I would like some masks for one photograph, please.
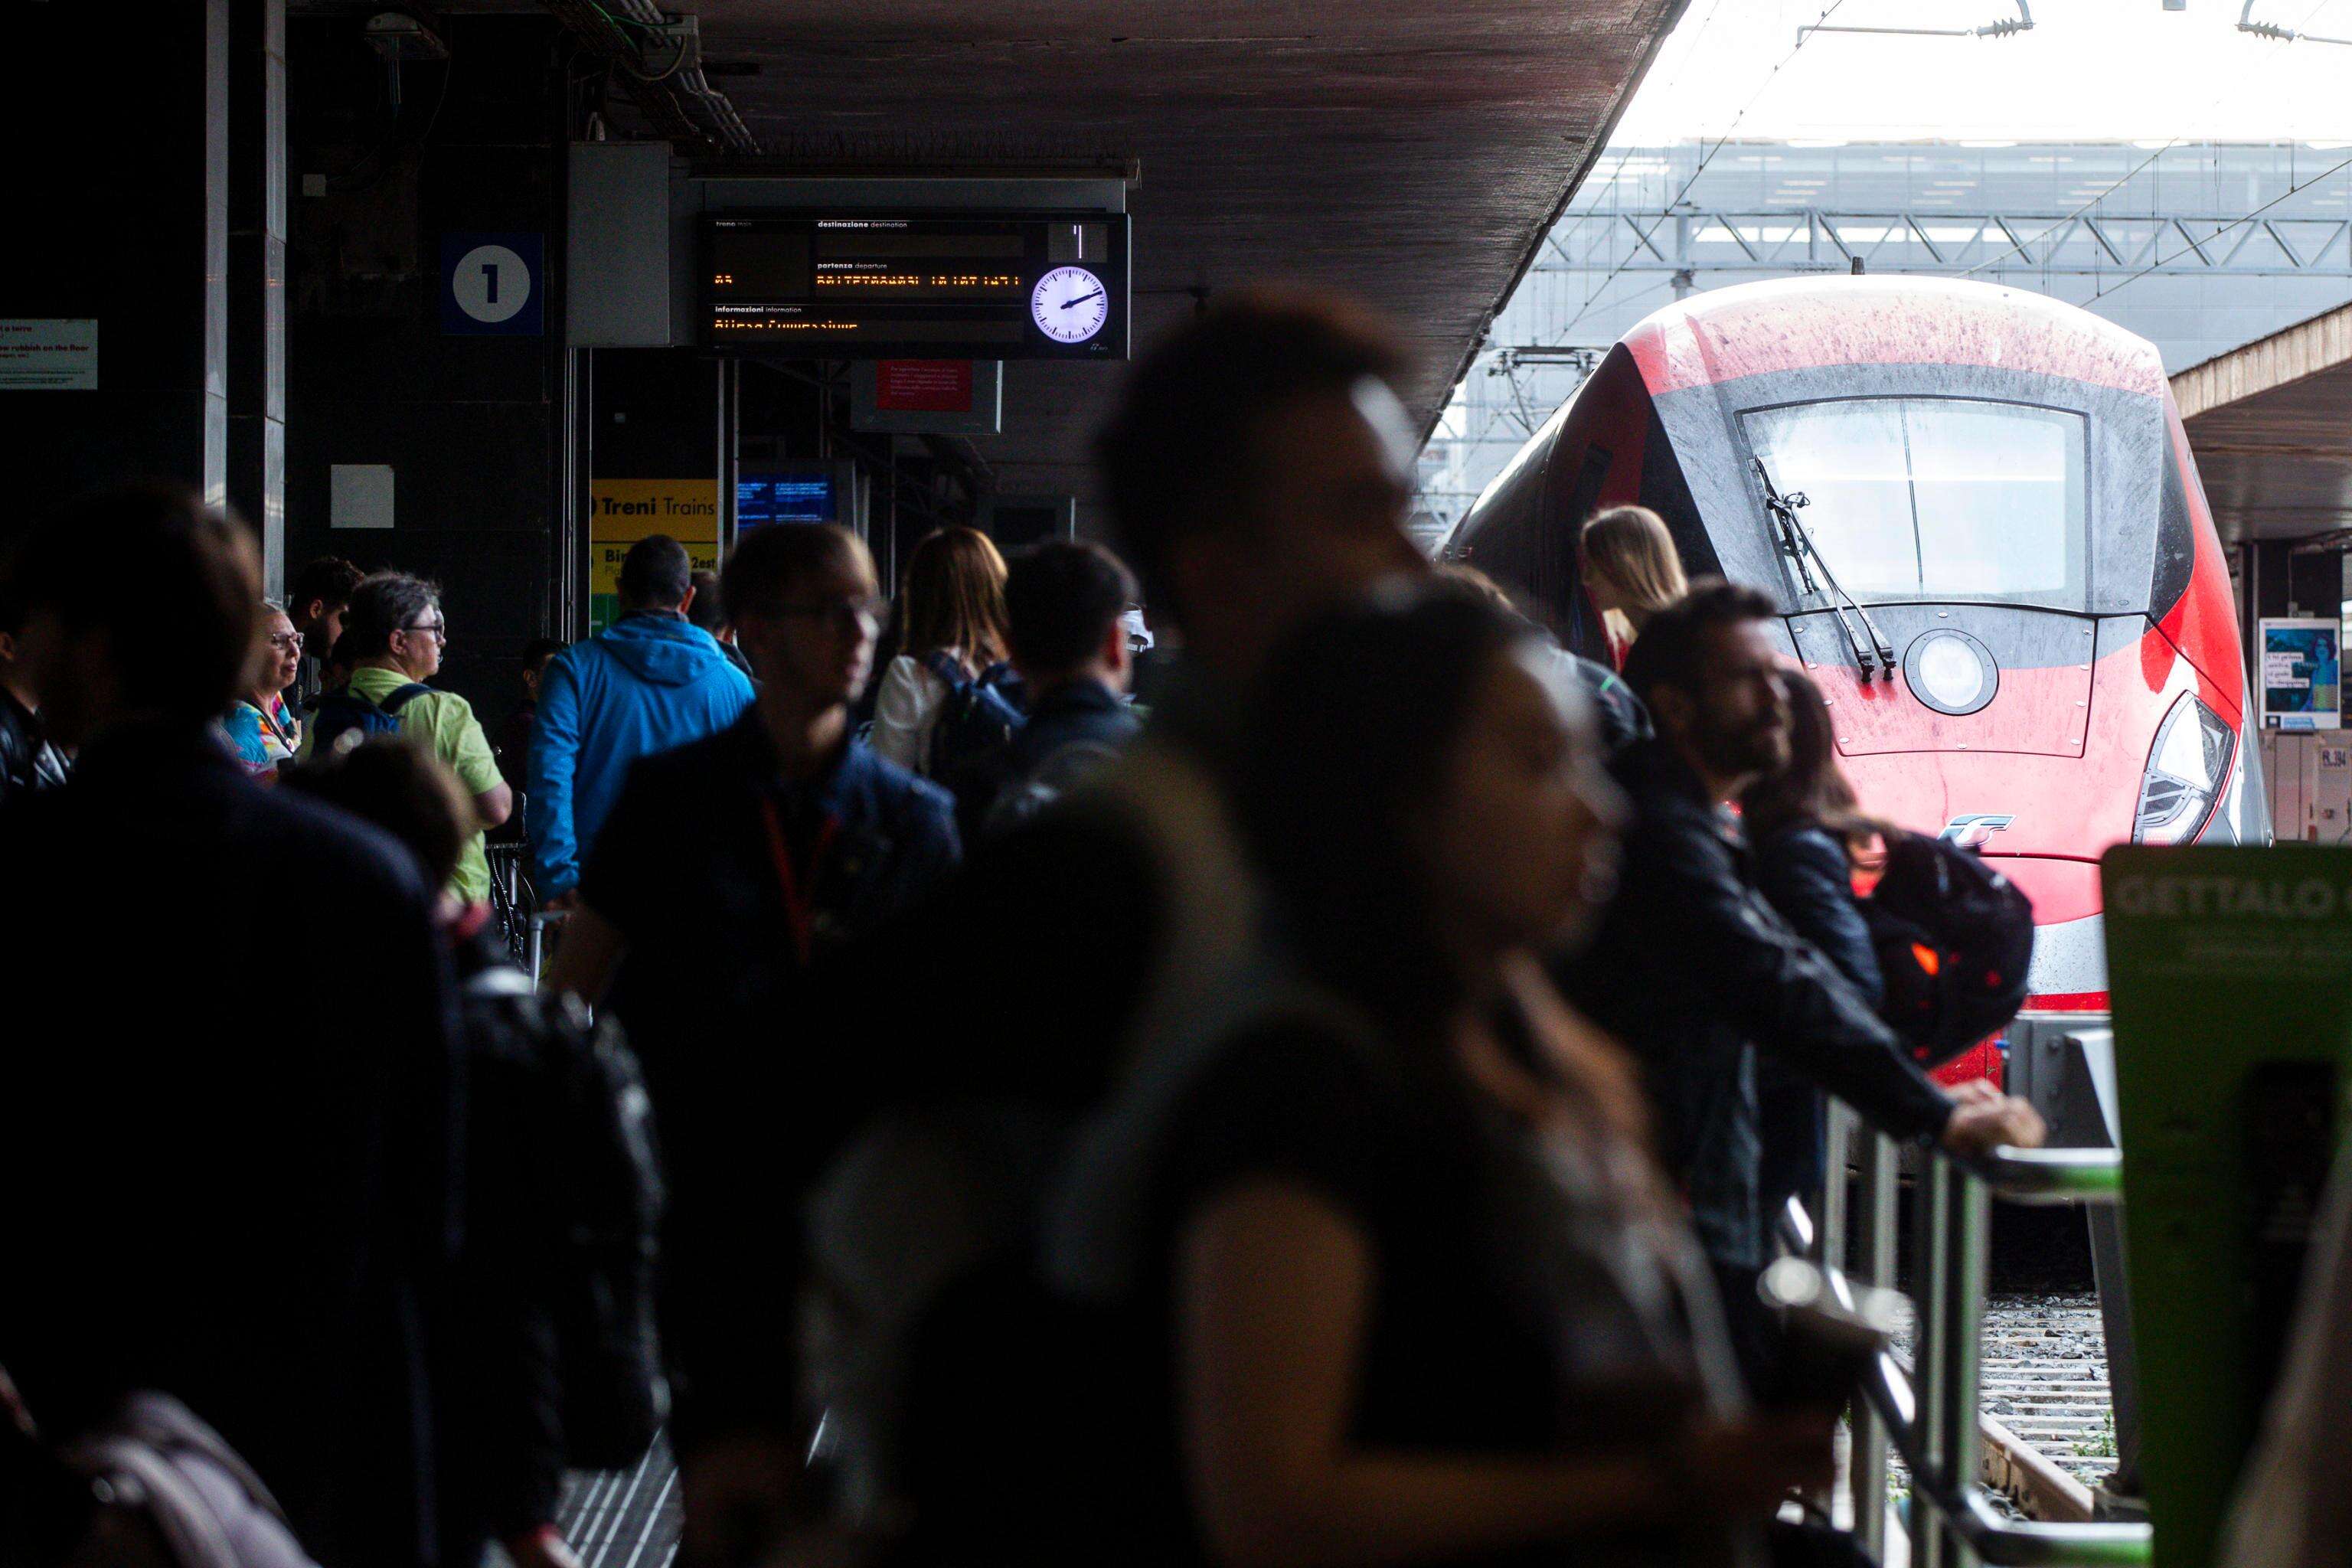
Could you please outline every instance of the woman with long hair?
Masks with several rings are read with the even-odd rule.
[[[1648,1152],[1643,1103],[1630,1060],[1552,991],[1536,957],[1575,934],[1612,887],[1618,800],[1573,691],[1553,679],[1522,623],[1444,588],[1348,612],[1308,630],[1276,655],[1262,682],[1237,799],[1279,931],[1279,978],[1241,1022],[1141,1065],[1091,1148],[1152,1151],[1139,1194],[1079,1186],[1076,1222],[1053,1249],[1062,1279],[1124,1288],[1139,1310],[1120,1397],[1162,1411],[1152,1494],[1131,1510],[1167,1562],[1256,1564],[1557,1562],[1578,1551],[1613,1563],[1733,1562],[1792,1484],[1826,1472],[1828,1420],[1745,1415],[1707,1271]]]
[[[1789,759],[1780,769],[1756,781],[1739,798],[1743,825],[1750,845],[1759,888],[1788,923],[1828,958],[1864,1004],[1876,1010],[1885,989],[1870,931],[1853,887],[1854,873],[1876,846],[1880,826],[1861,813],[1855,793],[1837,763],[1834,734],[1825,697],[1810,677],[1793,668],[1782,672],[1790,717]],[[1823,1111],[1819,1089],[1768,1056],[1758,1059],[1759,1121],[1764,1147],[1759,1191],[1765,1215],[1773,1215],[1789,1196],[1813,1194],[1822,1180]]]
[[[935,531],[918,543],[908,563],[899,620],[904,634],[900,653],[889,662],[877,697],[870,745],[885,759],[919,774],[929,772],[931,735],[945,700],[956,685],[981,679],[1008,657],[1003,593],[1007,566],[993,542],[978,529],[958,525]]]
[[[1580,536],[1580,577],[1584,592],[1606,626],[1612,658],[1622,669],[1626,651],[1653,615],[1688,594],[1688,581],[1670,531],[1657,513],[1642,506],[1629,505],[1606,510],[1588,520]]]

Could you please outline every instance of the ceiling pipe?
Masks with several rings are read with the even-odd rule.
[[[648,116],[660,134],[672,141],[701,144],[730,155],[757,155],[763,150],[728,98],[709,86],[702,68],[695,17],[667,15],[649,0],[612,0],[611,8],[593,0],[542,0],[546,6],[591,48],[620,68],[629,98]],[[647,35],[666,38],[669,47],[649,62],[643,41]]]

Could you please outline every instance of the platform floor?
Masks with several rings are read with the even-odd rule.
[[[682,1525],[682,1509],[677,1491],[677,1471],[666,1439],[659,1437],[633,1469],[603,1472],[574,1472],[567,1477],[558,1509],[558,1523],[585,1568],[669,1568],[677,1552]]]

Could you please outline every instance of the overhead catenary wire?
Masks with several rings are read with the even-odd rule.
[[[2347,157],[2308,179],[2292,184],[2287,189],[2243,215],[2218,226],[2204,241],[2209,244],[2260,217],[2273,207],[2305,190],[2352,167],[2352,157]],[[2095,290],[2091,298],[2095,300],[2119,290],[2182,258],[2199,246],[2192,244],[2156,260],[2110,287],[2104,285]]]
[[[1975,37],[1997,38],[2011,37],[2032,29],[2035,24],[2031,13],[2029,0],[2013,0],[2020,13],[2018,17],[1999,19],[1990,24],[1975,27],[1929,28],[1911,26],[1828,26],[1819,23],[1798,30],[1801,41],[1808,33],[1828,32],[1840,34],[1908,37]]]
[[[2032,248],[2085,216],[2158,162],[2166,153],[2180,144],[2186,137],[2186,132],[2173,136],[2107,186],[2048,227],[1959,275],[1965,279],[1999,266],[2013,256],[2022,256],[2032,264]],[[2225,85],[2206,107],[2209,113],[2240,88],[2252,68],[2250,65]],[[2267,65],[2294,35],[2277,39],[2273,48],[2258,58],[2254,65]],[[2299,28],[2334,0],[2315,0],[2298,25]]]
[[[2338,46],[2352,46],[2352,38],[2334,36],[2312,34],[2272,24],[2255,21],[2252,15],[2256,0],[2246,0],[2237,25],[2237,30],[2284,42],[2301,41]]]
[[[1696,168],[1665,206],[1670,209],[1682,202],[1715,157],[1730,140],[1747,116],[1781,72],[1803,49],[1812,33],[1833,16],[1845,5],[1847,0],[1832,0],[1818,15],[1810,29],[1801,30],[1797,44],[1775,64],[1714,143],[1704,152]],[[1636,251],[1629,251],[1625,258],[1618,263],[1588,295],[1575,314],[1561,330],[1562,336],[1573,330],[1590,311],[1594,301],[1631,263]]]

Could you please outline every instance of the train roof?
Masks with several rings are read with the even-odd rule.
[[[1957,279],[1829,276],[1771,280],[1714,290],[1675,302],[1646,317],[1621,340],[1653,394],[1720,384],[1750,374],[1852,364],[1944,363],[1979,365],[2053,375],[2160,397],[2168,387],[2159,353],[2149,342],[2076,306],[2017,288]]]
[[[1651,396],[1723,385],[1749,375],[1872,364],[1982,366],[2051,375],[2166,400],[2170,395],[2159,353],[2148,341],[2078,307],[2029,290],[1967,279],[1832,275],[1768,280],[1707,291],[1665,306],[1633,326],[1611,352],[1610,361],[1629,360]],[[1441,556],[1457,552],[1468,525],[1534,467],[1538,474],[1571,410],[1604,376],[1599,369],[1578,386],[1485,487],[1440,546]]]

